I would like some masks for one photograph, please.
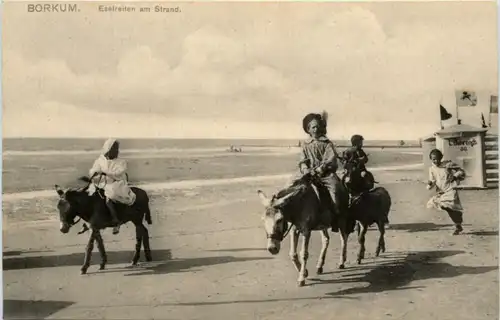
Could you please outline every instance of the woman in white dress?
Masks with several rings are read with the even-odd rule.
[[[115,139],[108,139],[104,144],[101,155],[95,161],[89,172],[91,178],[94,183],[90,185],[89,190],[90,196],[94,193],[97,187],[103,189],[106,197],[106,204],[112,216],[114,226],[113,230],[113,234],[119,234],[119,224],[120,224],[114,204],[115,201],[131,206],[135,203],[136,196],[128,185],[126,172],[127,168],[127,162],[123,159],[119,159],[119,142]]]

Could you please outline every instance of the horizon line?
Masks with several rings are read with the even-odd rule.
[[[307,136],[302,137],[286,138],[274,138],[270,137],[262,138],[237,137],[229,138],[217,138],[195,137],[185,137],[187,138],[179,137],[138,137],[116,136],[111,137],[107,136],[99,137],[74,137],[68,136],[64,137],[52,136],[11,136],[7,137],[3,136],[1,140],[10,139],[106,139],[110,138],[121,139],[137,140],[142,139],[155,139],[188,140],[298,140],[307,139]],[[368,141],[419,141],[420,138],[402,139],[365,139],[363,140]],[[330,140],[350,140],[350,137],[342,138],[335,138],[329,137]]]

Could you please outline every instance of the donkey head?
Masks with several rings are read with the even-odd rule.
[[[79,204],[79,200],[86,191],[80,190],[69,190],[65,191],[59,186],[55,184],[55,189],[58,195],[59,195],[59,199],[57,204],[57,208],[59,212],[60,227],[60,231],[65,234],[69,232],[70,228],[75,224],[74,220],[78,214],[76,209]]]
[[[265,209],[262,219],[264,222],[264,227],[267,237],[267,250],[274,255],[279,253],[281,243],[286,233],[288,224],[283,213],[283,208],[288,202],[294,194],[286,195],[280,198],[277,198],[273,195],[270,199],[260,190],[257,191],[258,195]]]

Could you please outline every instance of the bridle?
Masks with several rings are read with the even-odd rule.
[[[291,222],[287,229],[284,233],[278,233],[273,231],[273,233],[267,235],[267,239],[270,239],[282,242],[286,237],[290,231],[293,225]],[[287,221],[283,221],[286,223],[287,223]]]
[[[64,221],[71,227],[75,225],[80,222],[80,221],[82,218],[78,216],[78,218],[75,222],[74,219],[74,217],[71,222]],[[66,204],[70,205],[69,206],[71,209],[71,205],[68,200],[62,197],[59,199],[68,203]]]

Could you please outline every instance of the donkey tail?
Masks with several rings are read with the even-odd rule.
[[[144,212],[144,220],[150,225],[152,224],[152,220],[149,202],[149,197],[146,192],[142,189],[136,187],[132,187],[132,189],[136,195],[136,201],[139,211]]]
[[[146,206],[145,215],[145,221],[146,221],[148,225],[152,225],[152,220],[151,213],[149,205]]]

